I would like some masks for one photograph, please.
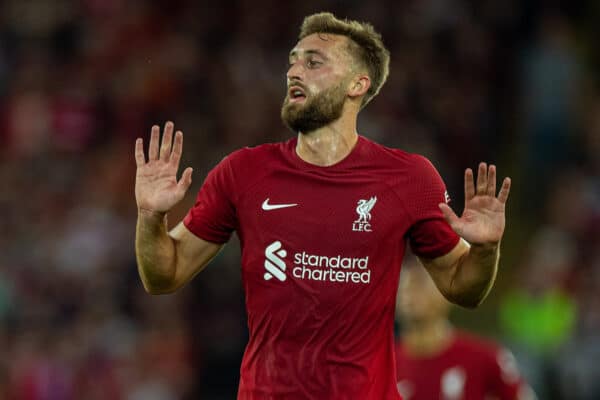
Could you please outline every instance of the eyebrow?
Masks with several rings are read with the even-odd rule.
[[[292,50],[289,54],[289,58],[291,58],[298,55],[299,52],[302,52],[307,55],[315,54],[327,60],[328,58],[324,53],[319,50],[315,49],[309,49],[305,50],[299,50],[301,51],[296,50]]]

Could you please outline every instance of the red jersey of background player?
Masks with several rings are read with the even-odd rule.
[[[396,348],[398,389],[405,400],[481,400],[485,399],[514,400],[521,398],[520,393],[529,389],[521,378],[514,358],[509,351],[474,336],[463,333],[454,333],[453,338],[447,348],[438,354],[426,357],[413,357],[399,341]]]
[[[416,254],[429,258],[440,257],[455,247],[460,239],[444,220],[438,204],[445,201],[445,187],[435,168],[423,157],[387,148],[359,136],[357,144],[348,156],[333,166],[321,167],[304,162],[295,152],[297,138],[281,143],[242,149],[225,158],[208,176],[198,195],[196,203],[184,220],[186,227],[200,238],[217,243],[225,243],[236,230],[242,246],[242,278],[245,291],[250,337],[242,363],[238,399],[348,399],[375,400],[400,399],[396,386],[393,328],[395,300],[401,263],[407,238]]]

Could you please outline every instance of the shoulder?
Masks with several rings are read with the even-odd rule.
[[[480,364],[490,375],[492,379],[499,380],[505,384],[510,385],[518,384],[521,380],[521,376],[516,359],[510,350],[497,342],[472,335],[462,333],[463,353],[476,355]]]
[[[363,151],[372,156],[377,156],[377,160],[380,162],[388,162],[408,164],[413,164],[415,154],[399,149],[386,146],[376,142],[363,136],[359,136],[362,144]]]
[[[411,165],[413,169],[415,175],[421,177],[428,177],[432,179],[436,179],[440,178],[439,172],[430,159],[423,155],[419,154],[411,154]]]
[[[286,142],[268,143],[259,145],[252,147],[246,147],[233,151],[224,157],[220,164],[231,171],[231,173],[237,177],[242,178],[255,175],[261,171],[267,171],[271,169],[274,163],[282,162],[291,145],[291,140]]]
[[[457,350],[464,354],[470,354],[471,357],[479,359],[484,365],[493,366],[501,366],[515,363],[514,358],[511,352],[500,344],[492,340],[463,332],[462,332],[457,335],[456,345]]]
[[[228,183],[231,190],[239,195],[270,174],[284,163],[291,144],[289,140],[288,142],[271,143],[263,144],[253,147],[246,147],[233,151],[224,157],[211,173],[222,178],[223,181]]]
[[[281,158],[288,150],[292,144],[292,139],[284,142],[270,143],[263,144],[251,147],[245,147],[234,151],[225,157],[225,160],[231,165],[235,167],[243,166],[248,167],[254,164],[259,164],[263,165]]]
[[[430,160],[425,156],[420,154],[408,152],[400,149],[388,147],[363,137],[361,137],[365,144],[364,146],[367,152],[370,152],[376,162],[386,164],[389,166],[401,167],[416,175],[429,175],[433,173],[437,174],[437,171]]]

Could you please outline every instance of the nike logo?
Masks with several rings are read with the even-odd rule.
[[[266,211],[274,210],[284,208],[293,207],[299,205],[297,204],[269,204],[269,198],[267,198],[262,204],[262,209]]]

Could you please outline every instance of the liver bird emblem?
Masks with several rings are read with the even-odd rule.
[[[370,212],[373,208],[377,200],[377,197],[371,197],[369,200],[361,199],[358,202],[356,210],[360,218],[355,222],[360,223],[368,223],[371,219],[371,214]]]

